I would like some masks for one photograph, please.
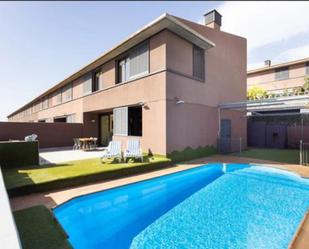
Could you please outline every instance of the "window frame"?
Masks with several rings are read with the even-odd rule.
[[[116,71],[115,69],[116,75],[116,80],[115,84],[122,84],[139,78],[148,75],[150,72],[150,44],[149,39],[148,39],[141,42],[135,46],[124,53],[117,59],[115,61],[115,65]],[[147,46],[147,66],[146,64],[147,69],[146,71],[130,76],[130,55],[132,55],[134,51],[143,46],[145,43]],[[125,74],[125,79],[121,81],[120,82],[119,72],[120,74],[119,66],[122,61],[124,61],[125,71],[124,76]]]
[[[91,92],[96,92],[103,89],[103,83],[104,82],[100,82],[100,78],[103,73],[103,68],[101,67],[97,69],[92,72],[92,81]],[[97,74],[99,74],[99,79],[98,83],[96,82],[97,76],[96,78]],[[102,83],[102,85],[100,84]],[[96,85],[97,84],[99,85]]]

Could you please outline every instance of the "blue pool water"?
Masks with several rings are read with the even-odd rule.
[[[284,171],[260,166],[248,165],[230,164],[225,167],[221,164],[213,164],[133,184],[76,198],[54,209],[54,214],[69,236],[70,241],[75,249],[122,248],[206,248],[210,249],[227,248],[251,248],[258,249],[287,248],[297,228],[309,206],[309,179],[304,179],[294,174]]]

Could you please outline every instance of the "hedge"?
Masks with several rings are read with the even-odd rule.
[[[195,149],[193,149],[190,147],[185,148],[183,151],[174,151],[171,153],[166,156],[171,159],[174,162],[179,162],[186,161],[198,158],[209,156],[213,155],[217,153],[217,149],[215,147],[211,146],[207,146],[203,147],[199,147]]]
[[[40,205],[29,208],[20,210],[13,213],[23,249],[73,249],[67,239],[68,238],[65,232],[62,228],[60,224],[56,221],[52,214],[45,206]]]
[[[38,142],[36,141],[32,142],[18,141],[1,141],[0,144],[0,164],[2,168],[12,168],[17,166],[20,167],[36,165],[40,164],[39,163],[39,149]]]

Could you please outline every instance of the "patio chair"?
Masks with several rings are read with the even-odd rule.
[[[121,145],[121,141],[111,141],[108,146],[107,148],[103,153],[101,157],[102,162],[105,158],[117,158],[119,162],[121,162],[122,156]]]
[[[73,138],[74,143],[73,148],[73,150],[77,150],[81,149],[81,141],[77,138]]]
[[[28,142],[36,141],[38,136],[35,134],[31,134],[33,135],[26,136],[24,140]]]
[[[143,158],[142,149],[140,145],[140,140],[128,140],[127,144],[127,148],[125,152],[124,153],[124,160],[126,161],[127,158],[140,158],[143,163]]]

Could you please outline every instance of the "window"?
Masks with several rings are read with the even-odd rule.
[[[46,119],[41,119],[37,121],[40,123],[46,123]]]
[[[43,109],[47,109],[48,107],[48,97],[46,97],[43,101]]]
[[[43,101],[41,101],[43,100],[39,101],[38,105],[38,109],[40,112],[43,108]]]
[[[114,123],[114,134],[116,135],[129,136],[142,136],[142,109],[141,105],[136,107],[127,107],[115,108],[114,111],[113,115]]]
[[[142,107],[140,106],[136,107],[129,107],[128,110],[128,135],[131,136],[142,136]]]
[[[93,80],[92,88],[92,92],[98,91],[99,90],[103,88],[103,84],[101,74],[102,76],[102,71],[95,71],[93,74],[92,82]]]
[[[56,93],[56,104],[61,104],[62,102],[62,96],[61,89],[59,89]]]
[[[194,45],[193,46],[193,77],[198,79],[200,80],[204,80],[205,78],[205,61],[204,50]]]
[[[67,122],[67,118],[65,117],[55,117],[54,120],[55,123],[66,123]]]
[[[125,59],[124,59],[118,62],[118,83],[125,82],[129,77],[126,76],[126,71],[129,71],[125,69],[128,68],[129,64],[128,62],[128,58],[127,58]]]
[[[287,67],[283,67],[281,68],[275,69],[275,80],[281,80],[288,79],[289,77],[289,68]]]
[[[146,41],[129,51],[128,55],[122,59],[118,61],[118,78],[117,82],[120,83],[127,81],[146,74],[149,72],[149,57],[148,53],[149,50],[148,45],[148,41]]]
[[[305,73],[308,77],[309,73],[309,62],[307,62],[305,66],[306,66],[306,70]]]
[[[62,102],[66,102],[72,100],[72,84],[69,84],[65,86],[62,89]]]
[[[88,94],[92,92],[92,81],[90,75],[87,75],[84,80],[85,80],[83,84],[83,91],[84,95]]]

